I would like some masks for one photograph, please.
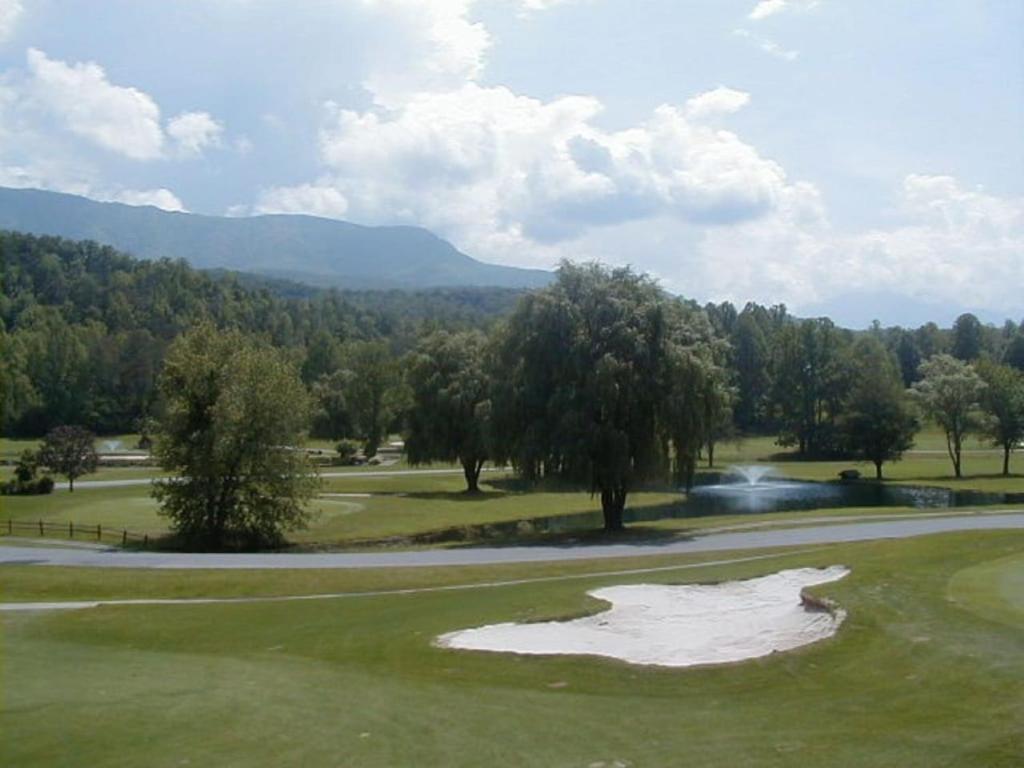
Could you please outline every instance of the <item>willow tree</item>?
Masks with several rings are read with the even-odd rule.
[[[666,405],[671,401],[676,424],[693,421],[698,424],[692,437],[699,440],[700,400],[683,394],[700,374],[700,367],[684,364],[693,352],[682,347],[686,336],[679,327],[686,317],[652,280],[629,270],[563,263],[552,286],[523,298],[501,333],[496,356],[493,432],[499,459],[509,459],[520,473],[531,479],[548,475],[581,484],[600,497],[606,531],[621,530],[627,495],[646,479],[665,473],[670,443],[680,437],[666,432]]]
[[[159,384],[165,406],[156,436],[155,453],[162,467],[174,476],[157,482],[153,492],[176,532],[190,545],[216,549],[228,546],[260,546],[280,543],[284,530],[304,526],[308,515],[306,504],[315,490],[317,480],[300,445],[309,420],[309,399],[294,362],[283,352],[235,331],[221,332],[205,324],[181,336],[168,350]]]
[[[409,358],[406,377],[412,400],[407,419],[408,430],[405,439],[406,456],[413,465],[438,461],[457,461],[462,465],[468,492],[473,493],[479,491],[479,475],[488,455],[488,427],[490,407],[490,383],[485,367],[485,352],[486,338],[478,332],[451,333],[437,332],[425,338]]]

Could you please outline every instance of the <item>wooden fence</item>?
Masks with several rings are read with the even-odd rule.
[[[86,540],[100,542],[104,540],[126,546],[130,543],[137,544],[147,547],[149,543],[149,536],[120,529],[104,527],[100,524],[92,525],[77,525],[73,522],[62,523],[45,521],[9,520],[0,524],[0,532],[13,536],[36,536],[42,538],[60,538]]]

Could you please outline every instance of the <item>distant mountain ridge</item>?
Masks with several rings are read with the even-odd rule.
[[[545,286],[554,278],[551,272],[487,264],[474,259],[425,229],[406,226],[367,227],[337,220],[301,215],[269,215],[235,218],[166,211],[153,207],[98,202],[79,196],[33,189],[0,188],[0,229],[100,242],[142,258],[180,258],[199,268],[222,268],[282,277],[318,286],[363,289],[409,289],[474,286],[529,288]]]

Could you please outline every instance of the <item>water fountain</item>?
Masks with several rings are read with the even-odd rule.
[[[723,482],[695,487],[690,494],[692,505],[706,514],[710,514],[775,511],[784,508],[812,507],[835,493],[837,489],[828,485],[787,480],[774,477],[776,473],[773,467],[765,465],[736,465],[728,468]]]
[[[120,440],[107,440],[102,443],[103,448],[102,453],[117,453],[121,449],[122,443]]]
[[[741,477],[746,483],[746,490],[753,489],[761,485],[764,478],[774,475],[775,471],[773,467],[762,465],[735,465],[728,468],[728,475]]]

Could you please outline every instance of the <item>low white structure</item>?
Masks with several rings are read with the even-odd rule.
[[[835,635],[846,614],[815,601],[804,600],[803,588],[839,580],[850,572],[843,565],[826,568],[787,570],[759,578],[708,585],[661,585],[641,584],[597,589],[587,594],[612,604],[607,611],[574,620],[523,624],[507,623],[447,633],[436,640],[440,646],[450,648],[541,655],[583,654],[610,657],[634,664],[681,667],[742,661],[800,647]]]

